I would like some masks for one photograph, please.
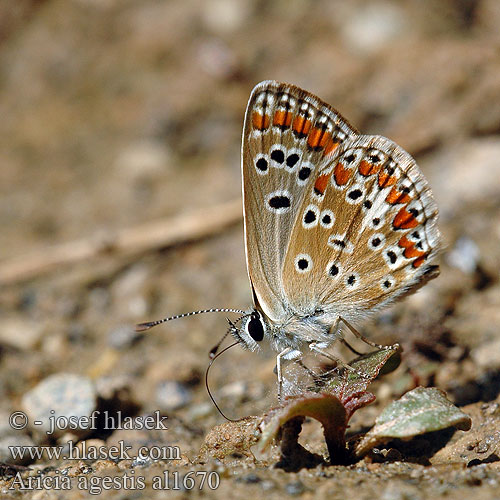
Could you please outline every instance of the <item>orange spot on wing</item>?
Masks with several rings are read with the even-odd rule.
[[[397,180],[395,177],[391,176],[385,172],[384,173],[383,171],[379,173],[378,180],[378,184],[381,188],[395,184],[396,180]]]
[[[414,260],[412,264],[414,268],[418,268],[423,262],[424,264],[425,258],[426,260],[426,255],[424,255]]]
[[[421,257],[425,255],[425,252],[418,250],[415,246],[415,242],[410,240],[404,235],[399,241],[399,246],[405,249],[403,253],[404,256],[409,259],[417,257]]]
[[[292,127],[295,132],[299,134],[304,136],[308,135],[309,132],[312,125],[311,121],[307,120],[306,117],[298,115],[293,121]]]
[[[319,128],[313,127],[308,137],[308,142],[307,140],[308,145],[312,148],[323,148],[328,142],[331,138],[331,134]]]
[[[408,239],[406,235],[403,235],[400,239],[398,243],[399,246],[406,249],[407,248],[414,246],[415,243],[412,241]]]
[[[327,155],[333,152],[337,147],[339,143],[337,142],[330,136],[330,137],[327,142],[324,149],[324,155]]]
[[[274,115],[273,122],[274,125],[277,125],[283,127],[288,127],[291,125],[292,117],[292,113],[288,111],[284,110],[277,110]]]
[[[414,247],[410,247],[412,248],[407,248],[403,253],[404,256],[409,259],[417,257],[419,258],[424,255],[425,255],[425,252],[418,250]]]
[[[416,227],[418,224],[418,222],[414,215],[408,212],[405,207],[402,207],[395,217],[393,221],[393,226],[397,229],[408,229]]]
[[[393,187],[386,197],[386,201],[391,204],[405,204],[411,201],[411,197],[406,193],[400,192],[394,187]]]
[[[329,174],[324,174],[319,176],[316,181],[314,186],[314,190],[318,193],[322,195],[323,195],[326,189],[331,173],[327,173]]]
[[[341,186],[346,184],[350,178],[352,174],[352,171],[348,169],[345,169],[343,165],[339,162],[335,167],[334,171],[334,175],[335,181],[337,185]]]
[[[381,165],[377,166],[372,164],[368,162],[363,160],[364,161],[361,161],[358,167],[359,172],[364,176],[367,176],[375,174],[379,171]]]
[[[252,124],[254,128],[259,130],[263,130],[268,128],[270,123],[270,120],[268,115],[263,115],[260,113],[255,111],[252,115]]]

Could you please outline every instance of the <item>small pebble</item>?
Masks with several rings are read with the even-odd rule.
[[[484,343],[480,345],[476,348],[471,351],[471,356],[475,363],[480,367],[486,370],[497,371],[500,367],[500,339],[494,339],[494,340]]]
[[[4,437],[0,439],[0,462],[15,465],[28,465],[33,461],[27,452],[23,457],[19,456],[14,457],[9,448],[13,446],[18,447],[24,447],[35,446],[35,444],[29,436],[21,434],[22,435],[12,435]]]
[[[243,381],[238,381],[231,383],[221,387],[220,391],[220,396],[224,397],[240,399],[247,393],[248,389],[247,384]]]
[[[22,351],[29,351],[35,349],[42,337],[44,332],[43,324],[35,321],[18,318],[6,318],[2,320],[2,328],[0,328],[0,343],[1,343]]]
[[[83,417],[89,417],[96,408],[97,395],[94,386],[88,377],[67,373],[60,373],[48,377],[22,397],[22,406],[29,418],[29,422],[34,433],[46,438],[51,437],[61,437],[69,430],[76,435],[82,436],[89,432],[90,422]],[[39,420],[40,426],[34,423]],[[72,424],[70,429],[69,422]]]
[[[98,395],[102,400],[107,401],[118,399],[122,402],[120,406],[124,406],[124,402],[133,404],[135,403],[131,398],[131,388],[133,384],[133,377],[128,375],[123,374],[121,375],[104,375],[96,379],[95,382],[96,391]]]
[[[254,473],[251,473],[247,475],[242,477],[241,478],[239,481],[244,483],[251,484],[256,484],[262,481],[262,480],[258,475]]]
[[[340,33],[344,42],[349,49],[355,52],[363,54],[370,54],[378,51],[394,43],[404,33],[407,28],[407,21],[405,18],[403,10],[396,4],[377,2],[376,4],[368,5],[362,9],[352,12],[351,17],[341,25]]]
[[[260,483],[261,487],[264,491],[268,491],[275,488],[276,486],[274,482],[270,480],[265,480]]]
[[[452,250],[447,253],[446,258],[448,264],[468,274],[474,272],[477,267],[480,254],[479,248],[472,239],[465,237],[460,237],[456,242]]]
[[[188,421],[194,421],[202,419],[206,417],[215,412],[215,407],[210,401],[205,403],[201,403],[193,406],[189,409],[188,416]]]
[[[158,141],[148,140],[142,139],[131,144],[123,150],[117,160],[115,167],[120,176],[124,177],[130,182],[138,179],[149,178],[154,179],[164,173],[165,169],[169,164],[170,154],[165,144]]]
[[[5,411],[1,410],[0,413],[0,438],[12,435],[16,435],[19,431],[14,430],[10,424],[10,418],[13,412],[14,411]]]
[[[294,496],[298,496],[305,492],[305,488],[304,484],[300,481],[293,481],[295,482],[288,483],[285,487],[286,492],[290,495]]]
[[[131,347],[140,340],[144,338],[144,336],[135,331],[132,325],[120,325],[109,332],[108,337],[108,345],[119,350],[125,350]]]
[[[163,381],[158,386],[156,390],[156,402],[160,409],[168,411],[179,409],[188,405],[192,399],[192,393],[186,386],[176,381]]]

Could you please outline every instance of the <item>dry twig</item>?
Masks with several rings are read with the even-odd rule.
[[[116,255],[120,257],[135,255],[156,249],[167,247],[206,237],[218,232],[224,228],[241,220],[242,216],[241,200],[236,200],[208,208],[203,209],[194,213],[185,214],[136,227],[122,229],[105,235],[56,245],[39,249],[29,254],[13,257],[0,263],[0,286],[32,278],[38,275],[49,271],[57,266],[71,264],[108,254]]]

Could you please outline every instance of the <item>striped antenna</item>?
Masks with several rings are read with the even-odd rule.
[[[200,310],[173,316],[158,320],[150,322],[140,323],[135,326],[135,332],[142,332],[160,324],[173,320],[187,317],[199,314],[207,313],[211,313],[215,312],[220,313],[232,312],[233,313],[245,314],[247,312],[239,309],[225,308],[212,308],[210,309]]]

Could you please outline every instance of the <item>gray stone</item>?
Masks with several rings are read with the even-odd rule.
[[[192,392],[184,385],[176,381],[162,381],[158,386],[156,392],[156,402],[161,410],[175,410],[184,407],[190,403],[192,399]]]
[[[0,439],[0,462],[9,464],[20,465],[26,465],[34,462],[30,454],[25,451],[23,456],[18,455],[14,456],[9,447],[21,447],[21,449],[27,447],[33,447],[36,445],[29,436],[22,434],[17,435],[12,435],[6,436]]]
[[[58,438],[68,432],[78,436],[86,435],[91,429],[93,423],[88,419],[96,408],[97,397],[94,385],[89,378],[80,375],[65,373],[60,373],[48,377],[22,397],[22,406],[28,416],[31,429],[44,440],[50,437]]]

